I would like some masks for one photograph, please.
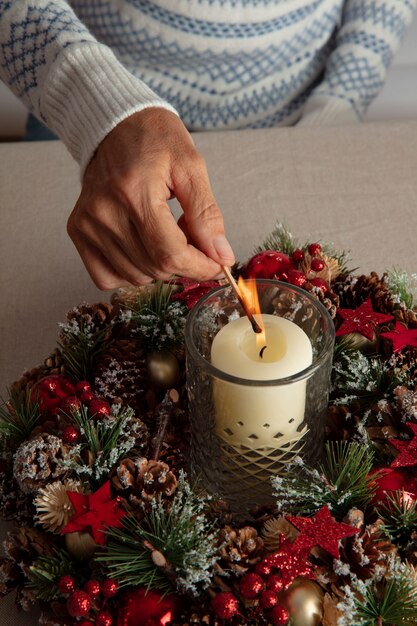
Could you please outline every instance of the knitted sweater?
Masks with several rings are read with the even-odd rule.
[[[71,0],[0,0],[0,78],[63,140],[74,157],[85,167],[99,143],[122,119],[146,107],[158,105],[177,112],[190,130],[269,127],[297,123],[342,123],[360,119],[383,84],[387,68],[412,16],[417,0]]]

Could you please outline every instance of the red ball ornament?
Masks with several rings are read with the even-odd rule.
[[[282,626],[288,623],[289,617],[289,612],[282,606],[278,605],[273,607],[268,616],[269,621],[275,626]]]
[[[60,407],[61,411],[69,415],[79,410],[81,406],[81,402],[79,398],[76,396],[69,396],[63,400]]]
[[[326,265],[324,261],[320,258],[313,258],[310,265],[311,265],[311,269],[315,272],[319,272],[323,270],[324,269]]]
[[[62,436],[62,438],[65,442],[69,444],[73,444],[77,443],[80,437],[80,433],[76,427],[69,425],[64,430]]]
[[[313,286],[322,290],[324,294],[326,294],[328,290],[328,285],[323,279],[315,277],[317,278],[313,278],[309,281]]]
[[[101,611],[101,612],[97,614],[95,621],[95,626],[112,626],[113,622],[113,618],[111,614],[109,612],[105,611]]]
[[[111,414],[111,407],[106,401],[96,398],[91,401],[89,405],[88,410],[89,417],[94,419],[96,421],[108,416]]]
[[[299,263],[303,261],[305,259],[305,255],[303,250],[299,249],[297,249],[293,251],[292,255],[292,259],[295,263]]]
[[[259,278],[270,279],[283,272],[285,272],[293,266],[292,262],[288,255],[275,251],[263,251],[251,258],[246,267],[244,273],[246,278]]]
[[[263,591],[260,597],[260,604],[261,608],[266,609],[270,609],[274,607],[278,604],[278,597],[277,595],[274,591],[266,589],[268,590]]]
[[[238,613],[239,605],[238,599],[232,593],[228,592],[220,592],[212,601],[212,609],[216,616],[222,619],[229,619],[233,617]]]
[[[84,586],[84,590],[93,600],[97,598],[100,594],[101,589],[100,588],[100,582],[96,580],[90,580],[86,582]]]
[[[81,622],[77,622],[77,626],[92,626],[93,622],[92,622],[89,620],[84,620]]]
[[[269,564],[263,561],[260,562],[255,565],[255,573],[263,577],[267,577],[271,574],[272,568]]]
[[[283,578],[275,574],[272,574],[272,575],[268,577],[267,584],[267,589],[272,591],[276,593],[279,593],[284,587],[285,586]]]
[[[288,272],[288,281],[289,283],[302,288],[306,284],[307,280],[307,279],[304,273],[300,270],[290,269]]]
[[[76,588],[75,580],[72,576],[68,575],[63,575],[65,576],[60,577],[57,584],[58,584],[58,588],[61,594],[68,594],[74,592]]]
[[[175,618],[179,614],[182,605],[178,596],[168,595],[163,595],[153,590],[148,590],[144,587],[140,587],[124,593],[118,603],[117,626],[149,626],[152,622],[152,626],[164,626]]]
[[[75,388],[75,392],[78,397],[82,394],[91,390],[91,386],[89,382],[87,381],[80,381],[76,383]]]
[[[82,392],[79,396],[79,398],[83,404],[88,405],[92,402],[91,401],[95,399],[95,395],[94,394],[91,390],[86,390],[88,391]]]
[[[371,504],[375,506],[379,504],[386,504],[388,495],[394,491],[400,491],[404,490],[412,499],[417,500],[417,485],[416,480],[402,472],[391,468],[384,468],[372,471],[369,475],[376,474],[376,478],[372,482],[372,484],[378,486]]]
[[[119,589],[119,585],[117,581],[113,579],[107,579],[102,582],[101,589],[102,593],[105,598],[109,598],[112,597],[118,593]]]
[[[315,256],[321,254],[322,250],[322,248],[320,244],[316,243],[313,243],[308,246],[308,252],[311,256]]]
[[[242,596],[248,599],[253,599],[259,595],[264,588],[264,582],[260,575],[250,572],[244,576],[240,584],[239,590]]]
[[[87,614],[92,606],[92,602],[90,596],[84,591],[76,591],[67,599],[67,609],[69,614],[73,617],[81,617]]]

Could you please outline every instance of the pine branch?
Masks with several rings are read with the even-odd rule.
[[[414,274],[410,276],[406,271],[393,268],[392,270],[387,272],[387,274],[384,278],[387,286],[392,295],[398,300],[398,302],[408,309],[412,309],[414,307],[417,300],[417,276]]]
[[[41,416],[37,394],[27,386],[25,389],[13,388],[9,391],[9,401],[0,406],[0,438],[12,441],[13,446],[17,448],[21,442],[28,438],[30,434],[40,420]]]
[[[410,499],[404,491],[397,491],[387,495],[387,502],[379,507],[377,507],[377,513],[384,523],[384,530],[393,543],[397,545],[400,549],[404,549],[411,540],[411,534],[417,527],[417,502]]]
[[[43,600],[49,602],[53,600],[58,594],[57,582],[61,576],[68,575],[75,575],[74,563],[70,555],[65,550],[56,550],[56,556],[41,556],[29,567],[27,588],[34,592],[37,599]]]
[[[272,232],[265,239],[260,246],[256,247],[254,251],[255,254],[261,252],[268,250],[280,251],[290,256],[297,247],[299,247],[293,236],[287,228],[281,223],[277,223]]]
[[[95,364],[98,359],[108,348],[112,340],[108,338],[109,331],[107,327],[92,334],[86,328],[82,317],[79,321],[79,328],[76,333],[66,329],[63,334],[64,340],[58,344],[61,350],[66,374],[76,380],[85,380],[92,381]]]
[[[288,468],[285,476],[274,477],[272,481],[278,506],[282,510],[289,512],[301,512],[305,515],[312,515],[319,510],[322,506],[327,505],[335,518],[341,520],[353,506],[362,510],[366,508],[376,492],[375,474],[370,477],[369,473],[373,466],[374,452],[361,444],[353,442],[328,442],[325,447],[326,455],[326,460],[316,471],[299,461],[295,467],[292,463]]]

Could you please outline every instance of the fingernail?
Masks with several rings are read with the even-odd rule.
[[[230,245],[225,236],[221,235],[217,235],[213,240],[213,245],[217,253],[222,260],[226,263],[226,262],[230,264],[234,263],[235,259],[233,251]]]

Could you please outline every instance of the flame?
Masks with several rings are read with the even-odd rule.
[[[245,310],[253,315],[257,315],[256,321],[262,329],[262,333],[255,333],[256,339],[256,344],[260,351],[266,344],[266,339],[265,328],[262,317],[260,307],[257,288],[255,279],[251,279],[245,280],[241,277],[238,278],[238,286],[241,298],[245,306]]]

